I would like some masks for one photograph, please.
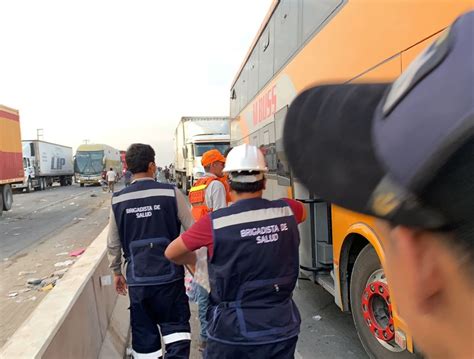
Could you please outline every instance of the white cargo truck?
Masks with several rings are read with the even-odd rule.
[[[71,185],[74,173],[72,148],[70,147],[38,140],[23,140],[22,145],[24,176],[24,183],[12,186],[17,189],[26,189],[27,193],[33,190],[42,190],[56,182],[62,186]]]
[[[216,148],[223,154],[228,149],[230,142],[230,130],[229,125],[230,121],[229,117],[182,117],[176,129],[174,138],[175,146],[175,177],[177,186],[187,193],[195,180],[199,178],[204,174],[204,170],[201,164],[201,158],[204,152]]]

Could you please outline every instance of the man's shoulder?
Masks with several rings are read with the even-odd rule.
[[[216,177],[212,178],[211,179],[211,180],[207,187],[211,188],[212,186],[212,188],[217,190],[221,188],[225,191],[225,188],[223,183]]]

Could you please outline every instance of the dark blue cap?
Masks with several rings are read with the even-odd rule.
[[[356,84],[316,86],[298,95],[291,105],[286,118],[284,136],[285,151],[295,176],[314,194],[328,201],[353,210],[387,219],[395,224],[402,224],[431,229],[469,227],[474,225],[474,11],[462,16],[413,62],[407,70],[392,84]]]

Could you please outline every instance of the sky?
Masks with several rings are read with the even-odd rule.
[[[174,160],[173,138],[175,129],[181,116],[228,116],[231,84],[273,0],[153,0],[42,0],[0,0],[0,104],[20,110],[22,139],[36,139],[38,128],[43,130],[43,140],[76,148],[86,140],[92,143],[104,143],[119,149],[125,149],[133,142],[149,143],[155,148],[157,164],[168,164]]]

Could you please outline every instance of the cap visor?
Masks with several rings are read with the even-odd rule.
[[[371,194],[384,175],[384,171],[376,158],[372,141],[371,130],[374,113],[389,84],[349,84],[347,85],[323,85],[312,88],[302,93],[293,101],[286,116],[284,132],[284,146],[293,174],[316,196],[330,202],[355,211],[373,215],[368,207]]]

